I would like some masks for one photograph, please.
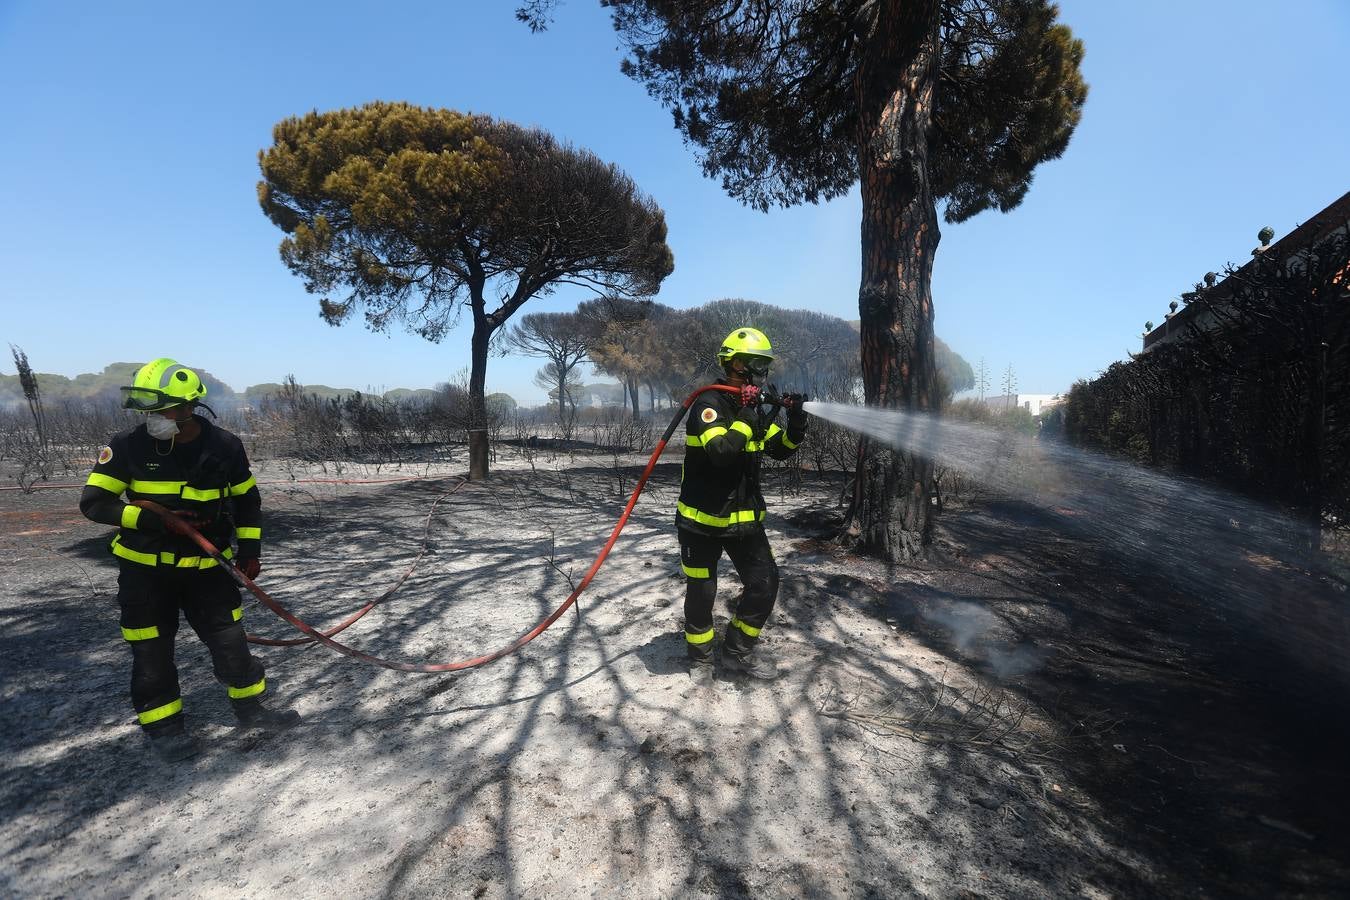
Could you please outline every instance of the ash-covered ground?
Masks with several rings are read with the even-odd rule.
[[[411,674],[371,667],[321,647],[261,648],[274,703],[299,709],[305,721],[284,735],[238,730],[201,646],[184,623],[178,645],[186,711],[207,752],[180,765],[159,762],[137,729],[128,699],[129,655],[118,629],[109,531],[80,517],[76,489],[0,493],[0,657],[4,702],[0,720],[0,896],[719,897],[1338,896],[1350,882],[1345,697],[1249,617],[1229,616],[1220,597],[1198,597],[1073,525],[1074,512],[983,496],[943,512],[932,562],[897,570],[841,552],[829,540],[841,521],[839,477],[771,478],[769,525],[784,583],[765,641],[784,675],[768,687],[722,677],[707,691],[687,680],[681,631],[682,580],[672,518],[679,458],[661,464],[606,565],[573,610],[523,650],[488,666],[456,674]],[[263,587],[304,620],[328,627],[414,570],[402,587],[339,638],[373,655],[432,664],[476,656],[507,644],[553,609],[592,563],[631,491],[644,459],[503,452],[490,479],[459,488],[453,465],[344,473],[350,477],[419,479],[368,485],[318,483],[331,469],[259,465],[267,519]],[[1275,591],[1344,593],[1343,583],[1253,563],[1252,579],[1280,579]],[[244,623],[259,636],[294,637],[294,630],[247,596]],[[719,628],[739,588],[724,559],[718,610]]]

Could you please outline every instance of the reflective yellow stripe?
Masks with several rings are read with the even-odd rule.
[[[698,435],[687,435],[687,445],[692,446],[704,446],[712,440],[727,433],[727,429],[721,426],[715,426],[710,428]]]
[[[731,430],[736,431],[744,435],[749,441],[753,436],[753,429],[747,424],[739,420],[733,422],[731,426]]]
[[[214,557],[208,555],[204,556],[196,556],[176,557],[172,552],[162,551],[159,555],[159,564],[182,568],[195,568],[206,569],[219,565]],[[220,551],[221,556],[227,559],[232,558],[233,552],[230,548]]]
[[[123,507],[121,515],[121,527],[130,529],[134,529],[138,528],[138,520],[142,512],[141,508],[131,505],[127,505]]]
[[[707,643],[713,640],[715,632],[711,627],[706,632],[698,633],[685,632],[686,641],[691,644],[699,645]]]
[[[111,550],[115,555],[143,565],[152,566],[164,565],[180,568],[189,568],[208,569],[219,565],[215,558],[208,555],[177,557],[172,552],[162,551],[158,554],[137,551],[123,545],[118,534],[112,539]],[[233,551],[229,548],[220,551],[222,557],[229,559],[233,557]]]
[[[235,532],[238,539],[247,539],[260,540],[261,536],[261,527],[240,526],[236,528]]]
[[[214,558],[207,556],[195,556],[177,557],[173,554],[168,552],[160,552],[159,559],[159,564],[179,568],[190,568],[207,569],[218,565]]]
[[[736,524],[763,520],[764,511],[749,510],[735,511],[728,517],[715,516],[696,509],[681,501],[677,501],[677,509],[681,516],[702,524],[717,527],[727,527]]]
[[[167,494],[178,495],[187,483],[183,481],[148,481],[132,480],[129,486],[131,491],[144,494]]]
[[[688,577],[695,578],[706,579],[710,577],[709,568],[705,567],[690,567],[682,564],[682,570]]]
[[[202,501],[217,500],[227,495],[226,489],[200,489],[184,486],[181,493],[182,498],[189,500]]]
[[[111,550],[115,555],[148,566],[156,566],[159,558],[154,554],[141,552],[125,547],[121,543],[119,534],[112,539]]]
[[[138,719],[141,725],[148,725],[182,712],[182,702],[180,698],[162,706],[138,713]]]
[[[232,686],[228,687],[228,696],[232,699],[242,699],[260,694],[265,691],[265,679],[261,679],[253,685],[241,688],[237,688]]]
[[[744,448],[746,452],[762,452],[764,445],[763,441],[747,441]]]
[[[116,495],[123,493],[128,487],[127,483],[103,474],[94,472],[89,475],[86,484],[104,489]]]
[[[248,479],[236,485],[231,485],[228,489],[229,496],[238,496],[257,486],[255,477],[251,476]]]
[[[799,445],[793,442],[787,437],[785,432],[781,440],[784,447],[788,449],[796,449]]]
[[[738,618],[733,618],[731,624],[750,637],[758,637],[762,629],[750,626]]]
[[[188,486],[185,481],[149,481],[133,480],[129,486],[130,490],[136,493],[158,495],[176,495],[188,500],[201,501],[217,500],[228,495],[228,489],[213,488],[209,489],[200,489]]]
[[[121,629],[124,639],[131,642],[145,640],[154,639],[159,637],[159,631],[157,626],[151,626],[146,628],[130,628],[122,627]]]
[[[231,612],[233,621],[237,622],[241,620],[243,616],[242,607],[235,607]]]

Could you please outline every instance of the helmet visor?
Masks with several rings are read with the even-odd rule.
[[[184,400],[157,389],[124,386],[120,388],[123,400],[123,408],[144,412],[162,411],[171,407],[183,404]]]
[[[742,355],[741,358],[744,362],[747,369],[750,373],[756,377],[765,377],[769,372],[772,361],[772,359],[764,356]]]

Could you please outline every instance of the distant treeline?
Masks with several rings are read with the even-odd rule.
[[[61,375],[34,372],[44,404],[78,403],[99,405],[120,403],[119,388],[129,383],[142,362],[117,362],[107,365],[100,373],[85,373],[72,378]],[[207,389],[206,402],[221,411],[244,407],[260,407],[267,399],[282,394],[285,386],[281,383],[263,383],[252,385],[240,392],[205,370],[196,368]],[[319,384],[300,385],[305,394],[324,400],[343,400],[362,393],[393,403],[409,401],[431,401],[439,392],[435,389],[395,388],[376,395],[349,388],[337,388]],[[26,401],[19,375],[0,374],[0,407],[22,406]],[[590,385],[596,394],[611,393],[622,394],[620,385]],[[514,407],[517,402],[507,394],[494,395],[497,402]]]

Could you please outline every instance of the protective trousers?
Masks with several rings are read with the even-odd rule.
[[[180,610],[211,654],[215,678],[227,686],[230,699],[236,703],[261,696],[265,690],[264,667],[249,651],[242,622],[242,605],[238,589],[222,567],[202,570],[144,566],[126,561],[120,566],[118,598],[123,636],[130,644],[133,657],[131,695],[141,726],[148,732],[169,732],[183,729],[182,705],[177,668],[174,661],[174,642],[178,627]]]
[[[714,631],[713,610],[717,585],[717,564],[724,550],[731,560],[741,580],[744,589],[728,627],[728,641],[733,639],[738,648],[748,651],[753,646],[773,609],[779,586],[779,574],[764,529],[759,527],[737,537],[715,537],[679,529],[678,535],[681,551],[682,567],[687,579],[684,613],[687,650],[691,659],[708,661],[712,659]]]

